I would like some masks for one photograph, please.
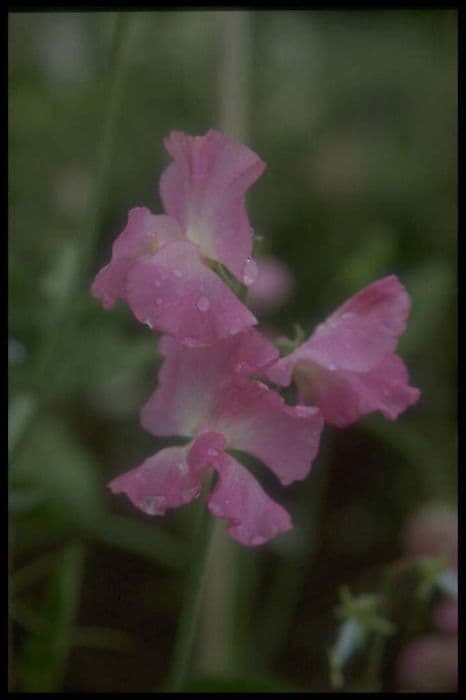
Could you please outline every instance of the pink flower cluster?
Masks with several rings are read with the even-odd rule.
[[[258,272],[252,257],[253,237],[245,206],[245,193],[266,168],[256,153],[213,130],[196,137],[173,131],[164,143],[173,160],[160,178],[160,194],[166,214],[156,216],[143,206],[130,210],[126,227],[113,244],[111,261],[97,273],[91,291],[109,309],[122,297],[137,319],[162,335],[157,349],[164,358],[156,389],[141,411],[142,426],[155,436],[182,436],[189,440],[185,445],[163,449],[136,468],[114,479],[108,486],[115,493],[125,493],[138,508],[151,515],[161,515],[200,496],[202,474],[212,467],[218,478],[207,502],[211,514],[227,520],[230,535],[245,546],[257,546],[292,527],[290,515],[265,493],[255,478],[230,453],[230,449],[247,452],[263,462],[284,485],[306,478],[316,457],[324,421],[343,427],[367,412],[378,410],[392,420],[419,398],[419,391],[409,386],[406,367],[394,353],[409,312],[409,295],[394,275],[373,283],[334,312],[301,347],[282,359],[274,345],[253,328],[258,321],[224,280],[229,274],[242,285],[253,286]],[[287,406],[282,397],[259,378],[285,387],[294,379],[299,389],[299,404]]]

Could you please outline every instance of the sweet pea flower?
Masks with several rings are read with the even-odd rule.
[[[92,294],[101,300],[106,309],[112,308],[119,297],[125,299],[137,319],[155,330],[171,335],[181,343],[190,347],[205,346],[255,325],[257,321],[253,314],[243,305],[213,269],[220,262],[243,284],[251,284],[256,276],[256,266],[251,258],[253,239],[245,206],[245,193],[264,171],[266,165],[252,150],[226,137],[218,131],[210,130],[203,136],[194,137],[174,130],[163,143],[174,160],[161,175],[160,193],[166,214],[154,215],[145,206],[130,209],[126,226],[113,244],[111,261],[99,271],[92,285]]]
[[[155,436],[181,436],[191,439],[185,446],[164,448],[137,467],[113,480],[108,487],[115,493],[125,493],[136,507],[151,515],[163,515],[168,508],[176,508],[197,498],[201,491],[202,473],[211,466],[219,476],[207,502],[211,515],[228,520],[228,531],[234,539],[246,546],[257,546],[292,527],[290,515],[266,494],[253,476],[226,450],[233,449],[247,452],[259,459],[286,485],[306,477],[318,450],[323,421],[319,409],[312,407],[286,405],[281,396],[250,376],[261,371],[278,357],[275,347],[256,331],[251,329],[219,341],[215,346],[190,348],[182,345],[169,336],[163,336],[159,344],[159,351],[165,358],[159,374],[159,385],[141,411],[142,426]]]
[[[405,330],[410,308],[410,299],[404,287],[395,275],[390,275],[371,284],[349,299],[316,328],[311,337],[291,353],[280,359],[267,370],[267,376],[278,385],[287,386],[294,379],[298,387],[301,400],[310,400],[319,407],[326,422],[339,427],[344,427],[356,421],[360,416],[378,410],[388,419],[393,420],[408,407],[418,400],[421,391],[408,385],[408,371],[402,360],[394,353],[400,337]]]

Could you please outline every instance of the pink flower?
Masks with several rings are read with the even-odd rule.
[[[295,284],[293,277],[287,266],[278,259],[268,256],[257,260],[258,272],[256,281],[250,286],[248,296],[248,302],[252,310],[256,313],[269,313],[279,308],[285,304],[293,293]]]
[[[405,289],[396,276],[391,275],[369,285],[342,305],[322,324],[318,326],[310,338],[290,354],[280,359],[267,370],[267,376],[278,385],[287,386],[293,377],[297,384],[302,398],[313,401],[320,408],[326,422],[343,428],[354,422],[362,415],[378,410],[386,417],[393,420],[409,406],[416,402],[420,395],[419,390],[409,386],[407,368],[399,357],[394,354],[400,336],[405,330],[410,308],[410,299]]]
[[[275,348],[255,330],[249,330],[218,342],[214,347],[186,348],[167,335],[160,340],[159,349],[165,358],[159,376],[159,386],[142,409],[141,422],[148,431],[157,436],[184,436],[192,439],[186,446],[165,448],[138,467],[112,481],[109,486],[114,493],[124,492],[137,507],[150,514],[162,514],[169,508],[175,508],[196,498],[201,491],[201,477],[204,470],[212,466],[218,475],[218,481],[208,499],[208,508],[214,516],[227,519],[230,535],[244,545],[257,546],[292,527],[289,514],[265,494],[260,485],[240,463],[225,451],[229,448],[248,452],[263,462],[284,485],[306,478],[318,450],[323,421],[318,408],[286,405],[279,395],[251,376],[267,367],[278,356]]]
[[[209,345],[226,336],[240,332],[256,324],[256,318],[235,296],[212,268],[215,262],[223,264],[241,283],[253,282],[255,264],[251,259],[253,240],[245,207],[245,193],[263,172],[265,165],[253,151],[212,130],[202,136],[194,137],[175,131],[165,140],[165,146],[174,159],[161,176],[160,191],[166,214],[156,216],[143,206],[130,210],[126,227],[113,244],[111,262],[100,270],[92,284],[92,294],[101,299],[105,308],[112,308],[118,298],[125,299],[137,319],[154,329],[174,336],[179,342],[192,347]]]
[[[457,638],[426,635],[410,642],[401,652],[397,662],[397,674],[402,690],[414,692],[419,691],[433,692],[450,691],[456,690],[458,681],[458,643]]]

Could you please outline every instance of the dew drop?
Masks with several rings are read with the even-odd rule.
[[[257,264],[251,258],[247,258],[244,268],[243,275],[243,282],[246,286],[250,286],[256,281],[258,273]]]
[[[145,325],[149,327],[149,329],[153,330],[153,326],[149,319],[146,319],[144,322]]]
[[[141,509],[148,515],[160,515],[164,513],[164,506],[165,500],[162,496],[147,497],[140,505]]]
[[[202,312],[206,312],[210,307],[210,302],[208,298],[204,296],[201,296],[198,301],[196,307],[197,305],[198,310]]]

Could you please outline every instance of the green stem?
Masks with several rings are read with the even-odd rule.
[[[185,601],[178,627],[173,655],[172,666],[168,684],[168,689],[173,692],[179,692],[183,690],[188,672],[201,609],[203,587],[206,571],[206,564],[212,532],[213,520],[206,506],[204,499],[200,499],[196,534],[194,538],[195,543],[192,555],[191,567],[186,579],[186,586]]]
[[[223,522],[219,522],[215,529],[207,569],[208,573],[201,628],[201,643],[199,666],[202,672],[232,674],[237,664],[238,655],[237,634],[237,621],[244,616],[238,608],[237,586],[240,573],[238,569],[238,548],[227,533]],[[226,10],[218,14],[219,46],[218,96],[219,100],[218,122],[221,130],[230,137],[246,144],[248,139],[251,24],[252,16],[250,12]],[[248,289],[242,285],[229,273],[220,267],[219,274],[246,306]]]
[[[20,432],[16,435],[10,458],[13,461],[33,422],[41,412],[53,391],[53,367],[60,357],[60,341],[66,334],[63,327],[73,325],[77,295],[85,277],[102,217],[103,206],[105,202],[118,122],[123,106],[124,87],[128,66],[128,53],[131,24],[134,20],[129,13],[117,15],[115,31],[114,48],[111,60],[108,97],[107,109],[103,124],[101,137],[96,159],[96,168],[87,211],[79,241],[79,247],[75,266],[62,297],[57,302],[53,323],[45,331],[35,368],[33,384],[38,396],[31,410],[22,424]]]

